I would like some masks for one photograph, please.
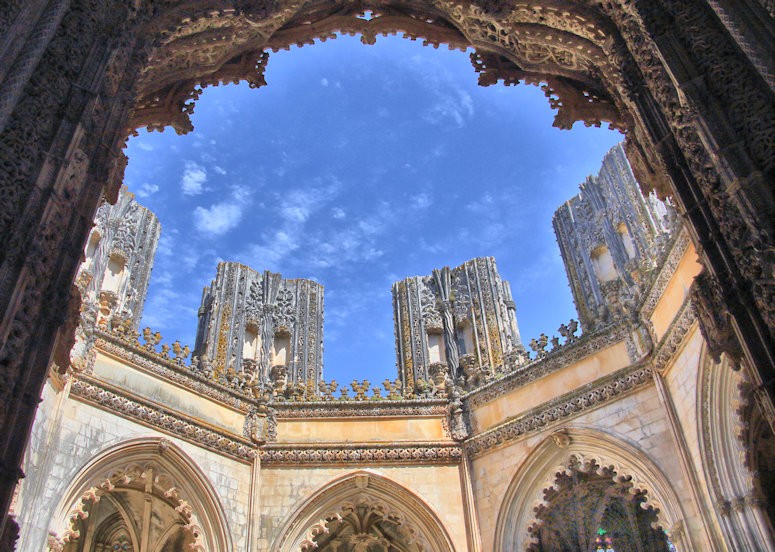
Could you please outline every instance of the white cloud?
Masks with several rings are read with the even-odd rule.
[[[181,190],[184,195],[192,195],[190,196],[201,194],[204,190],[204,185],[207,179],[206,169],[202,166],[192,161],[187,161],[185,165],[183,176],[181,178]]]
[[[227,171],[221,167],[217,165],[213,167],[213,170],[217,173],[221,175],[226,175],[227,173]]]
[[[457,127],[463,127],[467,121],[473,116],[474,112],[473,100],[468,92],[459,89],[455,89],[447,92],[439,89],[436,103],[424,114],[424,119],[429,122],[435,124],[439,124],[447,120],[452,120]]]
[[[329,82],[327,78],[322,78],[321,80],[321,84],[323,87],[327,87],[329,84]]]
[[[429,194],[423,192],[414,196],[412,199],[412,208],[419,210],[424,210],[428,208],[432,205],[433,201]]]
[[[332,216],[334,219],[341,220],[346,218],[346,214],[344,210],[338,207],[334,207],[331,211]]]
[[[143,198],[147,197],[159,191],[159,186],[155,184],[145,183],[136,192],[138,197]]]
[[[231,197],[227,200],[212,205],[208,208],[198,207],[194,210],[194,223],[198,231],[202,233],[214,235],[221,235],[225,233],[238,225],[241,220],[244,208],[249,204],[251,193],[248,188],[240,186],[234,186],[231,191]]]
[[[137,147],[142,150],[145,151],[153,151],[155,147],[147,143],[142,141],[137,143]]]
[[[231,203],[217,203],[208,208],[197,207],[194,212],[195,227],[201,232],[216,235],[221,235],[233,228],[240,222],[242,214],[241,206]]]

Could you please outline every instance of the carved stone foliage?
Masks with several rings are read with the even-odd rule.
[[[334,552],[366,552],[370,551],[399,552],[420,552],[429,550],[427,540],[420,529],[410,522],[403,513],[392,508],[384,502],[370,496],[359,496],[355,500],[343,502],[338,512],[324,520],[323,525],[309,529],[310,537],[301,543],[301,552],[309,552],[316,550]]]
[[[580,186],[581,194],[573,198],[554,213],[553,224],[582,326],[587,331],[618,321],[632,319],[640,302],[640,297],[650,284],[656,268],[670,242],[669,236],[678,229],[675,210],[654,197],[643,197],[625,155],[624,149],[621,144],[614,147],[605,157],[600,172]]]
[[[133,2],[86,0],[50,1],[50,10],[35,10],[33,3],[8,2],[0,18],[0,29],[7,30],[0,59],[4,76],[0,98],[3,134],[0,143],[0,294],[2,339],[0,343],[2,464],[7,473],[1,488],[5,509],[29,427],[54,344],[54,337],[67,309],[68,291],[102,191],[114,200],[126,160],[120,150],[129,128],[128,115],[133,105],[142,124],[159,127],[173,122],[181,131],[187,128],[185,113],[200,86],[240,77],[261,85],[264,49],[308,43],[348,28],[371,41],[380,32],[405,31],[410,37],[497,54],[522,70],[553,79],[568,79],[577,92],[583,88],[593,96],[591,104],[612,103],[628,130],[628,152],[644,184],[674,193],[721,291],[704,293],[713,310],[697,317],[713,322],[703,329],[718,350],[731,350],[728,338],[735,332],[742,341],[742,351],[766,382],[772,379],[775,310],[772,248],[775,111],[772,92],[738,44],[755,36],[732,37],[709,3],[701,0],[617,0],[587,4],[528,3],[477,1],[379,4],[370,20],[362,3],[248,2],[195,1]],[[399,363],[406,388],[413,393],[415,360],[404,355]],[[757,5],[770,14],[773,2],[762,0]],[[143,106],[157,106],[160,111],[142,116]],[[584,121],[606,118],[585,114]],[[478,361],[498,366],[490,357]],[[558,85],[547,78],[548,89]]]
[[[48,539],[49,551],[89,548],[97,550],[140,551],[148,541],[163,542],[165,548],[204,552],[205,548],[196,514],[186,500],[180,496],[180,490],[171,477],[152,464],[130,464],[123,469],[110,474],[106,479],[86,490],[71,510],[69,517],[70,526],[60,536],[53,530]],[[150,517],[142,516],[146,505],[152,509],[153,523]]]
[[[299,465],[341,465],[364,464],[373,465],[388,464],[392,465],[399,464],[456,464],[461,461],[463,452],[459,445],[453,443],[395,445],[391,444],[369,446],[347,445],[267,445],[258,450],[262,465],[276,464]]]
[[[723,292],[718,282],[704,270],[695,279],[692,289],[692,304],[704,338],[708,346],[710,354],[718,362],[722,353],[727,353],[733,358],[739,360],[741,355],[740,347],[730,322],[730,315],[725,312]]]
[[[646,492],[635,488],[628,478],[618,476],[612,467],[598,466],[593,460],[583,464],[572,455],[566,471],[557,474],[553,486],[544,490],[544,502],[535,508],[536,522],[527,530],[534,541],[527,549],[533,552],[548,550],[562,550],[583,552],[589,550],[642,550],[652,552],[667,552],[673,549],[666,535],[658,526],[657,510],[652,506],[644,507]]]
[[[225,375],[234,378],[238,374],[248,384],[254,382],[273,389],[273,393],[283,398],[288,385],[291,393],[297,387],[305,393],[308,388],[313,395],[317,394],[322,375],[323,306],[323,287],[314,281],[298,279],[283,279],[281,275],[266,271],[261,273],[238,263],[220,263],[215,281],[205,289],[200,309],[195,350],[199,367],[206,365],[215,378]]]
[[[412,390],[428,386],[440,392],[446,388],[446,381],[469,380],[478,384],[487,374],[503,371],[506,359],[510,355],[524,351],[517,324],[514,304],[509,284],[500,278],[493,258],[477,258],[453,269],[445,267],[426,277],[413,277],[394,284],[392,288],[399,374],[405,387]]]

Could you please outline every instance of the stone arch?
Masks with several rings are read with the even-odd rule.
[[[180,516],[178,523],[191,537],[193,549],[202,552],[231,552],[233,548],[225,512],[211,483],[191,458],[176,445],[164,438],[140,438],[122,442],[97,455],[81,468],[61,498],[49,524],[50,532],[49,545],[52,551],[79,537],[75,524],[75,520],[88,518],[90,508],[99,500],[108,500],[116,506],[116,515],[128,522],[129,517],[120,503],[110,493],[119,486],[143,481],[151,474],[153,492],[162,495]],[[138,537],[131,523],[126,523],[133,542],[138,542]]]
[[[418,546],[412,550],[431,552],[454,552],[455,547],[446,529],[432,506],[415,492],[372,470],[358,470],[335,479],[321,487],[299,505],[283,525],[271,549],[280,552],[306,552],[316,547],[315,538],[327,531],[327,524],[332,520],[339,518],[356,504],[366,504],[387,519],[395,519],[397,524],[402,526]]]
[[[535,522],[534,508],[543,501],[543,490],[554,485],[555,473],[567,471],[568,461],[572,456],[582,462],[593,460],[601,466],[612,466],[618,475],[630,477],[634,489],[646,491],[647,500],[644,506],[653,506],[658,512],[659,519],[673,541],[682,550],[691,550],[692,546],[683,534],[683,521],[685,517],[676,493],[661,470],[638,449],[601,431],[583,428],[563,428],[556,431],[539,444],[517,471],[502,500],[497,519],[494,541],[496,552],[522,552],[530,542],[527,529]]]
[[[35,410],[54,348],[71,343],[79,311],[68,306],[69,292],[101,195],[115,200],[127,160],[120,149],[128,134],[137,127],[192,129],[188,117],[203,86],[243,80],[262,86],[266,51],[329,38],[334,30],[361,34],[368,43],[377,34],[398,30],[431,43],[477,47],[476,68],[483,84],[528,82],[542,83],[552,105],[558,108],[557,125],[567,129],[576,119],[592,125],[609,120],[627,128],[627,154],[641,183],[673,196],[686,217],[706,269],[693,293],[703,334],[716,347],[745,357],[764,383],[771,402],[775,369],[775,290],[772,255],[775,200],[770,183],[775,176],[773,85],[757,71],[757,28],[771,28],[771,15],[761,2],[746,2],[750,14],[726,21],[726,15],[742,16],[743,8],[722,9],[710,0],[616,0],[593,3],[559,0],[528,3],[464,1],[374,3],[382,11],[365,18],[362,1],[341,3],[241,0],[145,1],[51,0],[37,4],[14,2],[0,20],[4,40],[0,49],[0,184],[0,241],[6,245],[0,256],[0,364],[4,380],[0,424],[0,466],[7,466],[0,480],[0,512],[7,513]],[[57,358],[67,358],[67,351],[56,351]]]
[[[736,372],[731,365],[735,362],[727,355],[722,355],[717,363],[704,343],[699,359],[697,416],[700,421],[699,441],[705,480],[722,533],[729,547],[733,549],[757,549],[761,543],[766,543],[765,548],[775,549],[772,525],[763,509],[764,499],[761,486],[757,479],[753,446],[749,432],[750,428],[748,420],[758,407],[751,403],[750,386],[742,370]]]

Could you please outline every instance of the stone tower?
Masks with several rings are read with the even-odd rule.
[[[626,158],[622,145],[618,144],[608,152],[597,176],[590,176],[580,187],[581,193],[566,202],[554,214],[553,225],[583,330],[592,331],[634,313],[640,291],[656,266],[664,245],[677,223],[674,209],[657,199],[653,194],[646,199],[641,192]]]
[[[209,364],[216,376],[232,369],[278,389],[284,388],[286,384],[299,384],[317,391],[322,376],[323,302],[323,286],[313,281],[301,279],[283,279],[281,275],[267,271],[261,273],[236,262],[223,262],[218,265],[217,277],[203,292],[194,354],[201,363]]]
[[[155,253],[161,230],[157,217],[150,211],[136,202],[133,194],[122,188],[115,206],[105,203],[99,208],[95,218],[95,225],[89,236],[85,252],[85,260],[80,267],[76,281],[87,309],[91,308],[97,324],[104,329],[122,324],[134,330],[138,328],[146,296]]]
[[[433,381],[440,387],[448,374],[456,380],[463,377],[470,383],[481,380],[503,367],[505,356],[524,350],[517,325],[515,307],[509,284],[500,278],[494,259],[481,256],[452,269],[446,267],[434,270],[432,275],[411,277],[393,284],[392,290],[398,371],[405,389],[412,391],[420,380]]]

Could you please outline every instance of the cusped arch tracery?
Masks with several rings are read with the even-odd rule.
[[[138,95],[129,128],[160,130],[170,125],[180,134],[193,129],[189,118],[204,87],[246,80],[252,88],[265,85],[264,72],[271,52],[333,39],[340,35],[360,35],[363,44],[374,44],[376,37],[400,34],[411,40],[421,40],[423,44],[463,50],[473,47],[472,62],[482,85],[522,82],[541,85],[550,101],[551,107],[559,111],[554,125],[568,129],[576,121],[598,126],[605,122],[621,131],[625,128],[618,106],[600,76],[609,71],[610,43],[617,30],[607,17],[595,10],[570,2],[554,2],[549,7],[540,2],[520,4],[507,13],[489,12],[478,6],[448,2],[365,5],[360,3],[351,5],[314,2],[278,4],[273,9],[245,1],[237,8],[226,3],[216,11],[209,5],[173,6],[157,13],[142,32],[154,46],[138,81]]]
[[[544,440],[520,466],[510,484],[501,503],[496,525],[495,540],[495,550],[502,552],[522,552],[534,543],[534,534],[543,521],[538,514],[546,504],[545,490],[555,488],[558,478],[562,474],[570,475],[580,466],[587,470],[591,465],[595,472],[601,467],[600,473],[610,474],[613,482],[624,486],[642,508],[656,514],[657,521],[680,550],[691,549],[683,532],[684,515],[676,493],[663,473],[643,452],[628,444],[600,431],[582,428],[567,428]]]
[[[225,514],[214,490],[204,475],[183,451],[166,439],[148,438],[124,442],[99,454],[80,470],[62,497],[49,526],[48,550],[69,552],[81,550],[88,539],[89,546],[124,546],[115,549],[137,552],[144,545],[154,544],[159,551],[186,550],[205,552],[225,552],[233,550]],[[153,515],[149,518],[143,511],[146,503],[151,504]],[[153,543],[143,543],[143,526]]]
[[[280,530],[271,549],[286,552],[309,552],[313,550],[378,550],[388,552],[451,552],[455,550],[452,540],[432,507],[415,493],[373,470],[359,470],[339,478],[325,485],[304,501],[289,517]]]

